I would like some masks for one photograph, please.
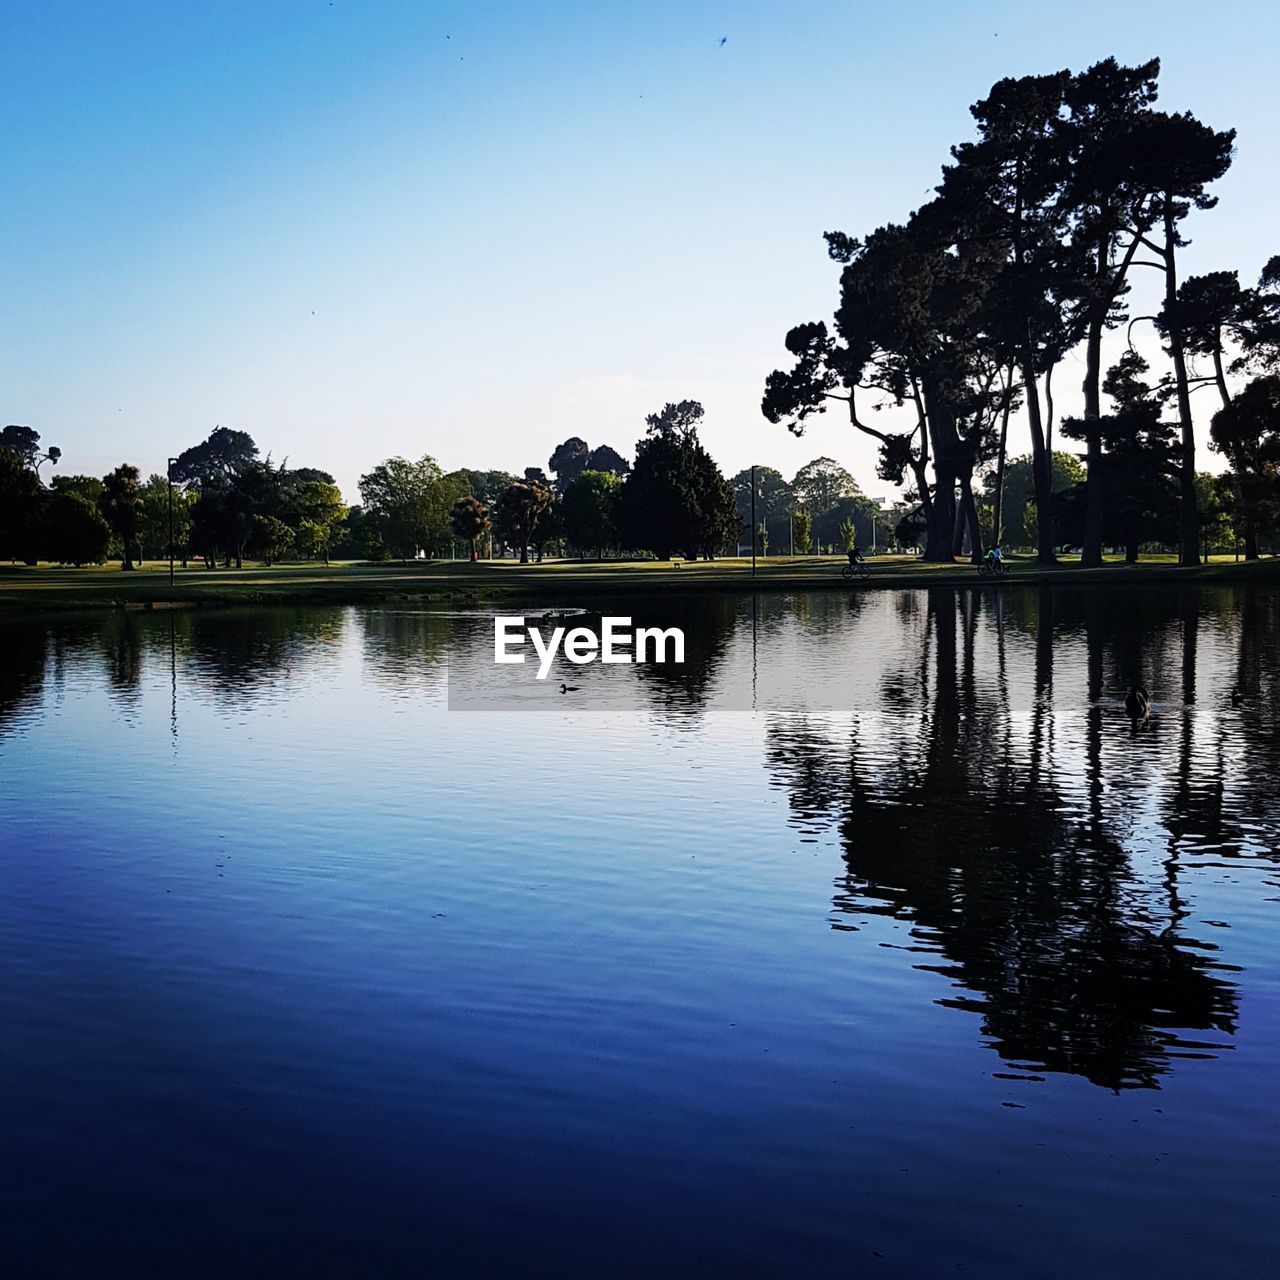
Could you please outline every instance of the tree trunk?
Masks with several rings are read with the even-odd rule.
[[[1245,519],[1243,528],[1244,554],[1246,561],[1257,561],[1259,557],[1259,552],[1256,523],[1251,519]]]
[[[1101,371],[1101,343],[1106,311],[1096,303],[1090,317],[1086,342],[1086,371],[1083,386],[1087,457],[1085,526],[1081,562],[1083,567],[1100,567],[1103,562],[1103,519],[1101,413],[1100,389]]]
[[[1215,381],[1220,394],[1221,401],[1224,408],[1230,408],[1231,400],[1226,382],[1222,358],[1221,338],[1220,334],[1213,350],[1213,359],[1215,375]]]
[[[926,549],[933,538],[936,516],[932,490],[929,484],[924,460],[913,460],[912,468],[921,502],[921,510],[926,526]]]
[[[1037,384],[1030,314],[1024,320],[1020,360],[1027,400],[1028,414],[1032,445],[1034,486],[1037,504],[1037,564],[1052,565],[1057,563],[1054,547],[1051,503],[1052,461],[1048,453]],[[1013,252],[1016,278],[1021,278],[1024,268],[1024,247],[1022,234],[1024,161],[1020,154],[1017,163],[1016,189],[1013,240]]]
[[[943,477],[938,475],[930,514],[926,514],[926,544],[923,558],[928,561],[945,563],[954,560],[955,505],[954,494],[954,481],[949,479],[944,487]]]
[[[954,561],[957,518],[956,486],[957,482],[959,443],[953,419],[936,386],[928,382],[923,388],[926,428],[931,438],[935,482],[930,506],[925,508],[927,530],[925,559],[932,562],[950,563]]]
[[[1007,450],[1007,433],[1012,404],[1012,384],[1013,370],[1010,366],[1008,386],[1003,407],[996,468],[993,512],[992,541],[993,546],[1002,544],[1003,539],[1004,480]]]
[[[965,473],[961,478],[962,505],[969,533],[970,547],[970,564],[981,565],[983,552],[981,528],[977,508],[972,489],[972,477]]]
[[[1180,495],[1180,546],[1179,563],[1185,567],[1199,564],[1199,525],[1195,487],[1195,441],[1184,346],[1176,305],[1177,282],[1176,263],[1176,234],[1173,213],[1172,197],[1167,195],[1164,204],[1165,243],[1164,248],[1165,278],[1165,310],[1169,319],[1168,330],[1169,351],[1174,367],[1181,438],[1181,453],[1179,473]]]
[[[1037,565],[1057,565],[1057,559],[1054,546],[1052,508],[1052,460],[1047,450],[1039,396],[1034,367],[1027,350],[1024,354],[1022,370],[1026,392],[1029,424],[1032,442],[1034,489],[1037,507]]]
[[[955,504],[955,515],[951,543],[951,555],[952,561],[963,554],[966,528],[966,513],[964,508],[963,499]]]

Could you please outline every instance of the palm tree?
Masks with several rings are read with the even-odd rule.
[[[476,542],[492,527],[487,506],[475,496],[466,496],[455,503],[451,511],[451,525],[455,534],[470,544],[470,560],[474,563],[478,558]]]

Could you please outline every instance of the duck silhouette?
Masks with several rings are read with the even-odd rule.
[[[563,694],[570,692],[578,691],[579,686],[569,686],[565,683],[561,683],[560,688],[560,692]]]
[[[1124,704],[1126,712],[1132,720],[1137,720],[1145,719],[1150,713],[1150,698],[1146,689],[1141,686],[1133,686],[1126,696]]]

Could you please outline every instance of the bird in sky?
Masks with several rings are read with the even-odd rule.
[[[719,42],[719,46],[722,47],[727,43],[727,36],[722,36]]]

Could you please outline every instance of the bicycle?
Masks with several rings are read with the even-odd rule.
[[[1008,568],[1001,559],[985,558],[979,566],[979,575],[983,577],[997,577],[1002,576],[1008,572]]]
[[[861,560],[853,564],[847,564],[841,568],[841,575],[844,580],[863,579],[868,579],[871,575],[870,567],[865,562]]]

